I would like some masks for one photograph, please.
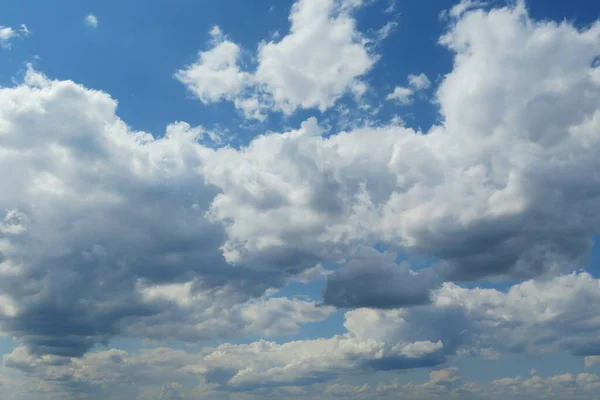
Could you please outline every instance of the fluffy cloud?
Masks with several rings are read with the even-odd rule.
[[[425,133],[393,125],[358,129],[324,137],[323,130],[313,118],[296,131],[259,136],[243,149],[218,151],[203,170],[206,179],[222,191],[211,205],[211,220],[225,222],[228,236],[223,250],[231,263],[250,258],[257,250],[289,253],[287,259],[297,259],[299,254],[335,261],[359,244],[378,242],[438,259],[439,272],[448,279],[478,279],[493,276],[519,279],[573,270],[583,265],[600,223],[594,205],[598,201],[600,182],[596,181],[598,143],[600,84],[599,69],[591,65],[600,50],[600,24],[580,30],[567,23],[537,22],[530,19],[525,8],[519,4],[513,7],[466,12],[440,41],[455,53],[455,67],[443,80],[437,94],[444,122]],[[526,44],[515,50],[514,42]]]
[[[407,87],[398,86],[394,88],[394,91],[386,96],[386,100],[395,101],[403,105],[407,105],[412,103],[414,95],[421,91],[429,88],[431,84],[430,80],[425,74],[421,73],[422,74],[416,75],[412,74],[408,76],[409,86]]]
[[[176,78],[205,103],[225,99],[234,101],[237,108],[250,118],[264,119],[266,108],[280,111],[288,115],[299,109],[317,108],[322,111],[331,107],[341,96],[350,91],[359,94],[364,91],[365,85],[359,78],[369,71],[378,58],[367,49],[369,40],[356,29],[356,22],[352,15],[355,9],[362,5],[362,1],[350,0],[300,0],[293,5],[289,17],[291,26],[287,35],[276,41],[261,42],[256,53],[257,67],[254,73],[241,72],[237,64],[240,47],[229,40],[213,40],[213,47],[209,50],[201,52],[197,62],[177,72]],[[393,23],[379,33],[385,37],[394,28]]]
[[[176,374],[194,374],[203,382],[202,387],[232,392],[263,390],[324,383],[350,371],[359,372],[398,370],[439,365],[452,358],[467,355],[485,355],[491,352],[525,352],[537,355],[565,350],[580,355],[593,354],[600,349],[597,334],[600,327],[596,317],[600,311],[592,306],[600,303],[600,282],[586,274],[563,276],[546,283],[530,281],[515,285],[506,293],[491,289],[468,289],[446,284],[434,292],[431,304],[407,309],[384,310],[362,309],[350,311],[345,314],[346,333],[328,338],[293,341],[281,344],[264,340],[242,345],[224,344],[195,353],[166,349],[147,349],[136,355],[114,350],[86,354],[82,360],[53,356],[36,356],[25,348],[19,348],[5,358],[5,365],[36,377],[40,374],[72,375],[65,383],[70,385],[82,383],[80,379],[94,385],[99,379],[95,374],[112,372],[114,381],[127,382],[130,374],[141,374],[137,366],[149,361],[135,361],[152,357],[152,369],[170,368]],[[465,392],[454,368],[432,371],[428,383],[410,385],[411,390],[420,393]],[[537,372],[528,380],[501,378],[494,382],[495,386],[529,385],[535,389]],[[119,363],[118,369],[103,367],[96,371],[96,360]],[[255,313],[268,316],[270,305],[257,305]],[[392,387],[378,386],[377,391],[385,395]],[[580,378],[573,378],[573,382],[588,380],[591,374],[585,374]],[[344,387],[334,386],[328,393],[339,393]],[[85,370],[77,374],[72,368]],[[156,382],[168,381],[166,376]]]
[[[332,338],[276,344],[262,341],[247,345],[222,345],[206,356],[204,366],[226,374],[228,386],[243,388],[270,386],[304,385],[330,379],[347,370],[392,370],[439,365],[452,356],[503,354],[513,352],[539,355],[567,350],[576,355],[591,355],[600,353],[600,342],[596,334],[600,328],[597,317],[600,312],[593,304],[600,304],[600,282],[587,274],[562,276],[545,283],[530,281],[515,285],[506,293],[491,289],[466,289],[447,283],[433,293],[430,305],[392,310],[356,309],[345,314],[346,333]],[[429,383],[420,389],[444,391],[457,379],[451,370],[433,372]]]
[[[215,26],[211,31],[213,47],[209,51],[200,52],[197,62],[175,73],[176,78],[186,85],[191,92],[204,103],[214,102],[224,99],[232,100],[240,94],[249,79],[249,74],[242,72],[238,65],[240,50],[239,46],[224,37],[219,27]]]
[[[414,93],[413,89],[407,87],[403,87],[397,86],[392,93],[388,94],[386,98],[388,100],[393,100],[398,102],[404,105],[410,104],[412,101],[412,96]]]
[[[0,89],[0,169],[12,172],[0,175],[4,196],[0,197],[0,329],[24,342],[6,361],[6,366],[35,376],[49,374],[42,382],[86,382],[78,369],[69,370],[83,355],[81,371],[97,357],[119,360],[105,352],[89,353],[93,346],[117,335],[195,340],[260,332],[275,335],[296,332],[299,324],[324,320],[332,310],[309,301],[268,296],[289,281],[327,275],[325,302],[338,306],[362,308],[345,313],[345,333],[333,337],[283,343],[264,341],[239,345],[222,345],[199,355],[182,355],[208,388],[224,386],[233,391],[277,386],[281,388],[327,381],[341,372],[403,369],[439,365],[454,356],[563,351],[590,358],[599,355],[598,325],[600,286],[589,274],[559,275],[581,266],[600,227],[599,194],[600,70],[592,64],[600,52],[600,25],[579,29],[568,23],[536,22],[520,3],[512,7],[457,12],[441,42],[455,54],[453,70],[445,76],[436,94],[443,122],[424,133],[393,124],[327,134],[314,117],[295,130],[260,135],[243,148],[210,146],[204,128],[172,123],[161,138],[130,129],[116,114],[116,102],[108,95],[68,81],[52,81],[30,69],[23,84]],[[306,0],[293,6],[291,33],[277,42],[264,44],[259,51],[257,98],[246,103],[250,113],[266,92],[283,112],[301,107],[327,107],[350,86],[361,92],[357,79],[374,62],[355,33],[351,10],[362,2],[316,2]],[[299,88],[289,88],[277,62],[259,72],[262,59],[292,57],[288,45],[303,54],[306,38],[334,43],[362,62],[361,68],[344,63],[334,75],[347,79],[343,87],[325,80]],[[202,76],[213,76],[215,86],[196,86],[198,96],[212,102],[237,89],[239,49],[215,29],[215,48],[201,54],[197,68]],[[514,285],[508,292],[465,288],[449,281],[533,277],[541,279]],[[397,261],[396,251],[428,256],[432,266],[419,272]],[[338,65],[328,52],[307,53],[305,73],[313,65]],[[433,374],[427,390],[454,384],[453,374],[448,372]],[[354,250],[377,244],[389,248],[387,253]],[[429,81],[414,75],[408,82],[424,90]],[[167,393],[182,393],[179,380],[168,384]],[[380,291],[360,284],[367,280],[384,287]],[[338,264],[333,274],[318,265]],[[319,31],[328,25],[340,31]]]
[[[272,335],[295,332],[299,323],[322,320],[331,312],[329,308],[298,300],[268,298],[257,304],[252,299],[272,288],[278,288],[297,273],[313,268],[315,264],[303,259],[287,268],[276,260],[259,257],[255,266],[249,263],[238,269],[226,263],[220,249],[226,237],[223,227],[206,219],[205,214],[217,191],[205,183],[201,173],[204,154],[213,152],[203,144],[206,130],[180,123],[169,126],[164,137],[157,139],[146,133],[131,131],[115,114],[116,102],[104,93],[88,89],[69,81],[52,81],[30,69],[22,85],[0,89],[0,167],[13,171],[0,179],[5,195],[0,200],[0,277],[0,329],[20,338],[34,354],[80,356],[94,345],[120,333],[142,337],[163,338],[169,337],[190,340],[265,332]]]
[[[17,32],[12,28],[3,26],[0,25],[0,44],[4,47],[8,46],[10,40],[17,36]]]
[[[85,17],[84,21],[85,25],[89,27],[94,29],[98,27],[99,22],[97,16],[93,14],[89,14]]]
[[[427,89],[430,87],[431,83],[429,79],[426,74],[422,73],[418,75],[415,75],[412,74],[408,76],[409,84],[412,88],[418,91],[418,90],[422,90]]]

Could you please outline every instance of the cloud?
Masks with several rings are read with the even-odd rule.
[[[317,307],[315,303],[290,299],[266,298],[257,303],[253,300],[270,290],[282,287],[291,278],[315,266],[315,261],[301,258],[285,266],[273,253],[257,254],[254,265],[250,260],[241,267],[229,266],[220,250],[226,234],[221,224],[207,220],[205,215],[217,193],[202,177],[203,158],[215,151],[204,144],[208,131],[182,123],[171,124],[162,138],[156,139],[147,133],[132,131],[115,115],[116,101],[105,93],[88,89],[71,81],[53,81],[29,67],[23,84],[0,89],[0,130],[2,134],[0,165],[14,172],[0,178],[0,183],[8,195],[0,198],[0,295],[0,330],[19,338],[33,354],[80,356],[97,344],[106,342],[115,335],[124,334],[140,337],[196,340],[266,332],[271,336],[295,333],[299,323],[324,320],[332,310],[327,307]]]
[[[159,137],[131,129],[116,115],[117,103],[107,94],[67,81],[52,80],[29,68],[24,83],[0,89],[0,169],[12,172],[0,176],[4,196],[0,197],[0,329],[23,344],[4,361],[9,368],[23,371],[48,385],[80,390],[121,381],[115,377],[156,377],[164,369],[175,375],[165,390],[173,396],[195,395],[182,377],[201,376],[200,390],[247,391],[324,383],[350,371],[381,371],[440,366],[453,357],[564,351],[582,357],[598,356],[599,281],[586,273],[562,275],[581,267],[600,225],[598,180],[600,74],[592,62],[600,51],[600,25],[579,29],[568,23],[535,22],[519,4],[513,7],[461,12],[440,42],[454,53],[454,66],[435,93],[443,121],[426,133],[393,124],[330,133],[312,117],[296,129],[259,135],[242,148],[206,145],[206,129],[175,122]],[[222,345],[197,355],[170,351],[139,352],[150,360],[120,364],[125,354],[89,351],[116,336],[194,341],[266,332],[271,336],[296,333],[301,324],[325,320],[333,309],[311,301],[271,296],[288,282],[326,276],[325,302],[338,306],[363,307],[345,312],[345,332],[336,336],[283,343],[271,341]],[[300,2],[293,10],[293,30],[280,41],[263,45],[285,58],[289,41],[325,3]],[[294,87],[282,98],[276,98],[274,85],[246,107],[252,111],[266,93],[285,107],[321,106],[339,94],[335,87],[314,102],[295,96]],[[320,30],[331,18],[345,34],[353,25],[350,11],[360,3],[336,3],[336,14],[314,20]],[[508,291],[466,288],[450,281],[503,279],[532,279],[512,286]],[[432,374],[426,391],[442,386],[467,391],[452,371]],[[395,253],[427,256],[432,265],[424,271],[397,262]],[[206,99],[226,97],[231,85],[223,90],[201,85],[199,91]],[[590,373],[579,378],[558,377],[547,385],[594,381]],[[229,47],[224,70],[237,69],[238,59]],[[222,64],[202,63],[203,73],[220,75]],[[389,249],[387,254],[354,251],[377,244]],[[425,88],[427,81],[414,75],[411,87]],[[229,40],[213,29],[216,48]],[[88,368],[95,362],[102,365],[100,379]],[[340,42],[361,53],[360,46],[336,37]],[[337,264],[332,274],[315,266]],[[534,373],[526,387],[540,386]],[[140,365],[141,373],[125,372],[132,365]]]
[[[379,40],[383,40],[385,39],[397,28],[398,24],[396,21],[389,21],[381,28],[377,31],[378,36]]]
[[[393,310],[358,309],[344,313],[346,333],[326,339],[296,341],[283,344],[261,341],[246,345],[222,345],[205,357],[206,368],[227,372],[227,385],[241,390],[261,386],[306,385],[329,380],[350,370],[388,370],[440,365],[450,357],[483,354],[488,350],[495,350],[503,354],[512,352],[538,355],[566,351],[579,355],[597,352],[600,345],[596,333],[600,328],[596,317],[600,310],[588,308],[590,304],[597,304],[600,297],[600,281],[586,274],[562,276],[545,283],[530,281],[515,285],[506,293],[491,289],[465,289],[452,284],[446,284],[434,292],[430,305]],[[422,389],[445,391],[459,381],[452,370],[445,369],[431,373],[430,380]]]
[[[324,111],[332,107],[339,98],[352,89],[366,85],[359,79],[369,71],[378,58],[367,50],[368,39],[357,30],[352,13],[362,5],[362,1],[346,0],[299,0],[293,5],[289,17],[291,25],[288,34],[279,39],[260,43],[256,55],[257,67],[255,72],[241,72],[237,64],[239,46],[230,41],[214,41],[211,49],[200,53],[197,62],[178,71],[175,76],[205,103],[228,99],[249,118],[264,119],[267,109],[279,111],[289,115],[298,109],[308,109],[315,108]],[[387,29],[393,29],[391,24]]]
[[[411,270],[407,263],[396,264],[394,260],[394,254],[380,254],[372,248],[364,248],[357,256],[350,259],[343,268],[334,272],[327,277],[327,283],[323,294],[324,302],[338,307],[351,308],[370,307],[386,309],[430,303],[430,292],[441,282],[430,270],[417,273]]]
[[[430,87],[431,83],[428,77],[423,73],[422,73],[418,75],[409,75],[408,78],[410,87],[417,91],[427,89]]]
[[[89,27],[94,29],[98,27],[99,22],[97,16],[93,14],[89,14],[85,17],[84,22],[88,27]]]
[[[584,358],[584,365],[586,369],[591,368],[597,364],[599,364],[600,362],[600,355],[596,356],[588,356]]]
[[[392,93],[388,94],[386,98],[388,100],[394,100],[404,105],[410,104],[412,101],[412,96],[414,92],[412,88],[404,87],[397,86]]]
[[[227,386],[237,390],[245,390],[250,388],[309,384],[327,381],[347,371],[390,370],[437,366],[451,357],[482,354],[490,350],[506,353],[542,354],[565,351],[581,355],[597,352],[600,345],[596,333],[600,328],[596,317],[600,310],[588,308],[590,304],[597,304],[600,297],[600,281],[586,274],[560,277],[546,283],[530,281],[515,285],[506,293],[491,289],[466,289],[447,283],[433,293],[431,305],[391,310],[358,309],[344,313],[346,333],[328,338],[295,341],[282,344],[263,341],[240,345],[221,345],[205,356],[203,365],[210,370],[225,372]],[[428,386],[442,386],[458,381],[451,369],[432,373]]]
[[[228,238],[223,248],[228,261],[250,260],[257,251],[288,253],[287,260],[296,259],[300,253],[316,262],[338,262],[357,246],[381,242],[396,249],[437,259],[437,271],[449,280],[521,279],[572,271],[583,266],[600,224],[594,205],[600,195],[593,171],[597,170],[599,112],[594,99],[600,99],[600,77],[592,62],[600,51],[600,25],[579,29],[567,23],[539,22],[532,20],[523,6],[513,6],[484,11],[465,12],[440,41],[454,53],[455,65],[435,93],[443,121],[426,133],[395,125],[358,128],[343,133],[325,132],[315,119],[309,119],[297,131],[260,135],[243,149],[218,151],[202,171],[207,180],[221,191],[210,206],[211,220],[224,222]],[[514,42],[526,43],[526,47],[514,49]],[[414,85],[424,85],[424,80],[413,78]],[[216,167],[223,164],[232,165],[231,169]]]
[[[23,38],[29,36],[31,33],[25,24],[21,24],[18,30],[11,27],[0,25],[0,48],[6,49],[10,49],[12,46],[12,41],[17,38]]]
[[[389,14],[394,13],[396,10],[396,4],[395,0],[390,0],[389,3],[388,8],[387,6],[384,10],[384,13]]]
[[[259,396],[295,388],[293,393],[309,395],[315,391],[332,397],[383,396],[401,391],[418,397],[452,393],[463,397],[477,393],[485,398],[511,398],[523,392],[532,397],[544,398],[550,391],[559,398],[572,394],[585,398],[599,389],[600,379],[592,373],[563,374],[542,378],[534,370],[529,378],[497,377],[488,385],[464,382],[454,367],[436,368],[430,372],[428,380],[422,383],[391,381],[357,386],[336,384],[336,379],[351,372],[358,378],[367,376],[370,372],[440,366],[466,354],[475,355],[486,349],[495,349],[501,352],[525,352],[536,355],[565,351],[582,355],[598,349],[598,311],[594,305],[600,304],[600,281],[586,274],[559,277],[547,282],[530,281],[514,285],[506,293],[491,289],[468,289],[449,283],[434,291],[430,305],[394,310],[357,309],[345,313],[345,333],[327,338],[279,343],[262,340],[247,344],[224,344],[197,352],[159,347],[146,347],[134,352],[113,349],[88,353],[81,358],[36,354],[26,347],[19,347],[3,358],[6,370],[21,373],[28,381],[27,398],[45,398],[52,393],[58,395],[73,391],[92,394],[92,399],[109,397],[119,399],[145,392],[158,394],[164,387],[185,398],[216,397],[220,394],[241,392]],[[193,312],[194,300],[180,295],[187,292],[179,288],[162,288],[152,292],[150,297],[169,299]],[[287,299],[274,299],[257,305],[249,314],[259,316],[258,324],[269,318],[278,319],[278,315],[268,316],[276,303],[292,304]],[[16,382],[7,381],[7,385],[19,385],[14,374],[10,374]]]
[[[175,76],[180,81],[185,84],[192,93],[205,104],[225,99],[232,100],[239,95],[250,78],[249,74],[240,71],[238,64],[240,50],[239,46],[224,37],[219,27],[215,26],[211,31],[211,41],[214,47],[209,50],[199,54],[198,61],[177,72]]]
[[[448,17],[452,18],[457,19],[463,16],[466,12],[474,10],[483,8],[490,3],[482,1],[476,0],[461,0],[459,3],[450,8],[450,10],[446,10],[442,11],[441,16],[443,19]]]
[[[429,88],[431,84],[429,79],[424,73],[420,73],[422,74],[416,75],[411,74],[408,76],[409,86],[407,87],[396,86],[393,92],[386,96],[386,100],[396,101],[403,105],[410,105],[413,101],[413,96],[419,92]]]
[[[0,42],[2,45],[4,47],[9,45],[9,41],[13,38],[17,36],[17,32],[13,29],[9,27],[1,26],[0,27]]]
[[[21,24],[20,27],[20,31],[24,36],[28,36],[31,35],[31,32],[25,24]]]
[[[412,381],[407,382],[397,379],[372,383],[353,385],[331,384],[326,387],[325,392],[333,398],[343,398],[364,399],[373,398],[392,399],[399,391],[408,399],[428,399],[442,397],[465,399],[521,399],[525,398],[542,399],[586,399],[593,398],[598,387],[600,379],[597,375],[584,373],[574,374],[569,373],[553,375],[546,377],[537,376],[523,381],[520,377],[499,378],[489,382],[469,382],[461,379],[456,368],[448,368],[431,372],[427,381],[421,383]],[[303,394],[311,395],[321,389],[315,387],[313,391],[308,390]]]
[[[4,357],[4,364],[12,373],[1,381],[8,394],[21,392],[22,396],[13,399],[59,398],[69,393],[87,397],[95,400],[109,397],[116,399],[136,398],[147,399],[158,398],[162,392],[185,399],[210,398],[238,398],[243,387],[245,398],[253,399],[282,397],[287,398],[305,397],[362,399],[371,398],[392,399],[400,391],[408,398],[429,398],[441,396],[465,398],[518,399],[524,395],[528,398],[564,398],[587,399],[600,388],[600,377],[591,373],[565,373],[543,377],[537,374],[525,379],[520,377],[498,377],[489,382],[470,382],[462,379],[456,366],[431,370],[426,380],[421,382],[396,379],[375,382],[366,375],[354,371],[352,384],[336,379],[324,382],[314,379],[320,370],[318,365],[312,379],[306,379],[294,385],[274,386],[265,381],[259,386],[246,385],[236,386],[227,383],[236,376],[234,371],[223,369],[212,371],[206,366],[219,364],[224,355],[218,352],[191,352],[160,347],[147,347],[134,352],[113,349],[88,354],[81,359],[65,359],[48,356],[37,358],[28,353],[26,349],[18,348]],[[263,342],[255,344],[254,349],[232,347],[227,349],[236,363],[253,363],[252,367],[244,371],[244,375],[255,373],[262,360],[254,358],[250,361],[242,357],[250,352],[253,357],[261,350],[272,350],[272,344]],[[284,370],[274,369],[268,374],[281,376]],[[28,378],[29,385],[22,385],[24,375]]]

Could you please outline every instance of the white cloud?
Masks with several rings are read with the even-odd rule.
[[[262,257],[240,269],[227,265],[219,248],[225,242],[223,227],[206,219],[205,214],[217,191],[205,184],[201,171],[204,157],[216,151],[204,143],[206,136],[213,143],[220,140],[203,128],[181,123],[170,124],[162,138],[156,139],[147,133],[131,131],[115,114],[116,102],[105,93],[87,89],[70,81],[52,81],[29,67],[23,84],[0,89],[0,167],[11,167],[12,174],[1,176],[0,183],[8,194],[0,199],[0,275],[0,327],[4,332],[18,336],[34,354],[81,355],[96,343],[104,341],[119,332],[137,337],[174,338],[193,341],[265,332],[270,336],[295,333],[302,323],[321,321],[331,313],[331,308],[317,306],[314,301],[270,298],[257,303],[253,299],[282,286],[295,275],[315,266],[315,262],[301,259],[286,266],[276,260]]]
[[[10,49],[12,45],[11,41],[17,38],[23,38],[30,35],[31,33],[25,24],[21,24],[19,28],[15,29],[11,27],[0,25],[0,48]]]
[[[98,27],[99,22],[97,16],[93,14],[89,14],[85,17],[84,22],[88,27],[89,27],[94,29]]]
[[[410,87],[411,87],[416,91],[427,89],[430,87],[431,83],[428,77],[423,73],[422,73],[418,75],[409,75],[408,78]]]
[[[525,352],[538,355],[560,351],[570,351],[576,354],[600,348],[600,343],[596,334],[600,326],[596,316],[600,313],[598,307],[589,310],[590,305],[600,304],[600,282],[586,274],[559,277],[546,283],[530,281],[515,285],[506,293],[491,289],[467,289],[448,283],[434,293],[431,305],[405,309],[387,310],[359,309],[346,312],[344,325],[348,332],[329,338],[296,341],[282,344],[263,341],[240,345],[222,345],[210,351],[201,364],[209,370],[220,371],[227,377],[223,383],[241,390],[263,386],[305,385],[329,380],[345,372],[371,368],[388,370],[437,365],[458,354],[477,354],[486,349],[494,349],[502,352]],[[431,372],[429,382],[419,388],[430,390],[445,389],[459,380],[452,368]],[[498,380],[495,385],[507,385],[521,381]],[[532,378],[521,383],[526,386],[537,379]],[[559,376],[549,380],[562,383]]]
[[[398,23],[395,21],[389,21],[381,28],[377,31],[377,35],[379,40],[383,40],[387,38],[398,26]]]
[[[395,0],[390,0],[389,3],[388,7],[384,9],[384,13],[389,14],[394,13],[396,10],[396,4]]]
[[[20,31],[24,36],[28,36],[31,35],[31,32],[25,24],[21,24],[20,27]]]
[[[248,344],[218,346],[199,355],[155,350],[153,378],[165,364],[171,373],[203,375],[202,390],[225,384],[232,390],[298,386],[327,381],[349,371],[431,367],[460,356],[501,356],[509,352],[539,354],[561,351],[584,357],[597,357],[599,347],[600,283],[588,274],[559,275],[581,266],[600,227],[597,155],[600,149],[600,72],[591,64],[600,51],[600,25],[579,29],[569,24],[533,21],[522,6],[460,13],[440,42],[454,53],[454,66],[436,93],[443,121],[426,133],[395,125],[365,127],[328,135],[315,119],[308,119],[297,130],[259,135],[241,149],[203,145],[207,130],[182,123],[171,124],[163,137],[131,130],[116,114],[116,101],[105,93],[84,88],[70,81],[54,81],[30,69],[23,84],[0,89],[0,169],[12,171],[1,175],[0,220],[0,327],[24,345],[8,358],[11,365],[52,382],[88,386],[92,371],[79,365],[104,356],[100,382],[115,382],[122,354],[84,353],[117,335],[141,338],[196,340],[265,332],[275,335],[298,332],[300,324],[321,321],[332,311],[312,301],[272,297],[273,292],[288,282],[325,276],[351,307],[373,299],[373,295],[395,295],[393,305],[417,298],[419,306],[407,308],[357,309],[345,313],[345,333],[333,337],[278,343],[263,340]],[[346,40],[355,27],[350,13],[356,2],[336,3],[335,14],[322,14],[324,3],[301,2],[294,7],[292,31],[280,41],[263,45],[285,59],[292,44],[303,51],[307,42],[296,34],[312,22],[324,38],[363,54],[361,39]],[[265,94],[282,107],[322,107],[347,90],[364,91],[356,67],[344,65],[347,85],[327,87],[327,75],[301,97],[294,86],[277,98],[277,84],[248,94],[244,83],[235,99],[250,113],[264,104]],[[514,385],[532,389],[583,384],[592,388],[597,384],[593,374],[542,378],[536,373]],[[444,281],[501,278],[525,279],[543,275],[543,279],[515,284],[507,293],[488,289],[469,289]],[[238,70],[238,53],[230,46],[215,63],[210,49],[198,67],[208,76]],[[428,383],[409,386],[417,391],[434,392],[441,387],[475,392],[450,369],[432,374]],[[397,250],[427,255],[436,279],[395,261]],[[214,79],[221,86],[199,86],[198,92],[208,100],[224,98],[237,87],[231,80]],[[376,243],[389,247],[386,257],[373,251],[360,261],[353,250]],[[365,277],[391,284],[378,294],[357,284]],[[412,89],[429,87],[430,82],[417,75],[408,78]],[[214,50],[228,41],[219,29],[212,29]],[[314,268],[329,262],[341,264],[337,274]],[[308,54],[316,66],[329,63],[329,55]],[[286,82],[275,62],[271,83]],[[339,36],[328,37],[328,21],[339,25]],[[169,382],[169,391],[194,393]]]
[[[322,111],[332,107],[341,96],[351,90],[356,94],[357,88],[364,93],[366,84],[359,79],[370,70],[378,58],[366,49],[367,40],[356,28],[356,23],[352,15],[353,11],[362,5],[362,1],[346,0],[300,0],[293,5],[289,18],[291,25],[289,33],[280,39],[260,43],[256,56],[258,64],[255,73],[241,72],[237,64],[239,46],[229,41],[213,43],[214,47],[200,54],[197,62],[179,71],[175,76],[205,103],[223,100],[233,100],[237,108],[242,110],[248,118],[265,119],[265,109],[278,110],[288,115],[299,109],[317,108]]]
[[[411,74],[408,76],[409,86],[407,87],[403,87],[399,86],[395,87],[394,91],[386,96],[386,100],[396,101],[403,105],[410,105],[413,101],[413,96],[419,92],[426,89],[430,87],[431,83],[428,77],[424,73],[420,73],[422,74],[416,75]]]
[[[436,93],[444,122],[425,133],[398,126],[366,127],[324,137],[316,120],[309,120],[297,131],[259,136],[243,149],[216,151],[202,169],[207,180],[222,190],[211,205],[211,219],[226,223],[228,238],[223,250],[230,261],[251,259],[256,251],[301,252],[334,262],[354,246],[382,240],[391,246],[435,256],[451,278],[476,279],[492,276],[522,278],[573,270],[582,266],[600,224],[600,216],[589,207],[599,199],[589,171],[597,169],[594,158],[600,144],[597,133],[600,120],[596,102],[582,99],[600,99],[600,78],[591,63],[600,51],[600,27],[579,30],[571,25],[532,21],[522,7],[508,7],[485,12],[467,12],[441,41],[455,53],[455,69],[447,75]],[[526,43],[528,48],[514,48],[515,41]],[[232,165],[231,169],[216,167],[223,164]]]
[[[300,0],[294,5],[290,14],[291,27],[289,33],[278,42],[263,43],[260,47],[258,53],[259,66],[256,72],[256,78],[273,98],[276,107],[288,115],[298,108],[318,108],[322,111],[332,106],[354,81],[369,70],[375,61],[375,57],[369,54],[365,47],[360,33],[356,30],[355,22],[350,13],[355,7],[360,6],[360,2],[352,2],[348,0],[329,0],[325,1],[309,0]]]
[[[323,321],[334,311],[332,307],[318,306],[315,301],[307,301],[277,297],[263,298],[240,303],[235,294],[226,289],[208,291],[197,289],[201,286],[196,280],[184,283],[155,285],[148,285],[138,282],[137,289],[146,304],[155,305],[163,311],[152,316],[148,322],[142,319],[125,329],[125,333],[133,336],[160,339],[168,337],[193,341],[205,339],[260,335],[264,337],[275,337],[297,333],[301,324]],[[169,303],[170,307],[159,307]]]
[[[5,46],[13,38],[17,36],[17,32],[13,29],[9,27],[1,26],[0,27],[0,43]]]
[[[248,74],[241,71],[238,65],[240,50],[239,46],[224,37],[219,27],[215,26],[211,31],[212,42],[214,47],[209,50],[199,54],[198,61],[177,72],[175,76],[180,81],[185,84],[192,93],[204,103],[215,102],[223,99],[232,100],[240,94],[250,78]]]
[[[388,94],[386,97],[387,100],[394,100],[404,105],[409,105],[412,101],[412,97],[414,93],[414,89],[407,87],[403,87],[397,86],[392,93]]]
[[[20,393],[9,400],[59,398],[75,391],[82,396],[93,399],[109,398],[118,400],[131,398],[148,399],[160,398],[161,393],[175,396],[179,399],[199,399],[210,398],[243,399],[284,398],[366,399],[377,398],[388,400],[396,398],[399,391],[409,399],[426,399],[440,397],[462,398],[517,399],[526,398],[541,399],[553,398],[592,399],[600,386],[600,378],[594,373],[564,373],[544,377],[536,375],[524,380],[519,377],[497,378],[490,382],[470,382],[461,378],[458,369],[454,367],[432,370],[425,381],[409,381],[397,379],[377,380],[369,379],[363,374],[354,373],[351,383],[335,380],[323,383],[306,380],[298,385],[256,387],[245,386],[242,393],[240,386],[224,386],[232,376],[232,371],[224,370],[210,372],[206,365],[215,362],[220,357],[206,352],[197,353],[158,347],[131,352],[114,349],[87,354],[83,359],[65,359],[53,357],[34,357],[23,348],[18,348],[4,357],[4,364],[12,370],[12,374],[0,380],[4,391],[10,394]],[[257,343],[251,354],[253,358],[262,349],[270,349],[270,343]],[[235,360],[242,359],[245,351],[233,347],[227,350],[232,351]],[[27,376],[28,384],[23,384],[22,375],[15,374],[19,369]],[[247,369],[246,374],[254,373],[254,369]]]

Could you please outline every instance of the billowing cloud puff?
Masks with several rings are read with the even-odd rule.
[[[384,242],[390,249],[399,249],[432,257],[446,279],[471,280],[493,276],[519,279],[577,269],[584,263],[600,223],[596,209],[600,194],[596,180],[599,124],[600,70],[592,65],[600,50],[600,24],[580,30],[567,23],[537,22],[530,19],[521,3],[513,7],[468,12],[455,22],[440,42],[455,53],[455,66],[439,86],[437,96],[444,122],[425,133],[393,125],[375,128],[363,128],[324,137],[316,119],[307,120],[298,131],[260,136],[240,150],[214,151],[212,160],[202,165],[205,178],[221,191],[211,205],[210,218],[226,224],[227,242],[223,248],[227,259],[236,263],[266,249],[289,253],[288,260],[302,254],[333,261],[362,243]]]
[[[0,200],[0,277],[0,328],[24,341],[34,354],[81,355],[95,344],[122,332],[143,337],[169,337],[193,340],[259,331],[294,333],[298,322],[323,319],[329,312],[327,308],[315,308],[315,304],[285,299],[266,299],[263,305],[274,312],[259,315],[252,310],[256,303],[243,304],[272,288],[280,287],[295,271],[281,266],[268,268],[270,260],[260,260],[265,272],[257,268],[234,268],[226,262],[219,249],[226,237],[221,225],[206,219],[205,214],[217,193],[202,177],[203,153],[211,153],[210,149],[200,144],[205,130],[179,123],[169,126],[164,137],[157,139],[146,133],[132,131],[115,114],[116,102],[104,93],[88,89],[69,81],[52,81],[30,69],[22,86],[0,89],[0,168],[11,173],[0,177],[4,195]],[[278,318],[284,309],[290,311],[289,317]],[[169,293],[177,293],[177,299],[169,298]]]
[[[231,392],[249,392],[323,384],[351,371],[357,374],[374,371],[401,370],[418,367],[435,367],[454,357],[478,355],[487,357],[499,354],[524,352],[538,355],[566,350],[578,355],[599,354],[600,344],[597,335],[599,328],[600,281],[584,273],[560,277],[544,283],[529,281],[512,286],[506,293],[493,289],[467,289],[448,283],[433,292],[431,304],[405,309],[386,310],[358,309],[345,313],[345,333],[327,338],[279,343],[262,340],[247,344],[224,344],[197,352],[159,348],[145,348],[134,354],[114,349],[86,354],[82,359],[48,355],[38,356],[21,346],[5,357],[4,365],[14,371],[21,371],[31,377],[55,383],[57,391],[62,387],[81,387],[95,394],[104,381],[121,385],[133,378],[143,381],[155,379],[154,385],[180,381],[192,397],[195,389],[197,397],[217,390]],[[413,386],[411,390],[430,393],[470,389],[461,385],[455,369],[444,369],[431,372],[429,382]],[[598,381],[591,372],[569,377],[569,382],[585,383],[586,387],[597,387]],[[494,382],[494,386],[530,385],[535,388],[540,377],[528,380],[502,379]],[[377,387],[376,392],[382,393],[404,386],[388,382]],[[334,385],[327,393],[334,395],[349,388]]]
[[[256,53],[257,67],[254,72],[242,72],[238,63],[240,49],[238,45],[229,40],[223,39],[219,27],[212,28],[213,47],[199,54],[198,61],[178,71],[175,76],[197,97],[205,103],[228,99],[249,118],[265,119],[267,109],[281,111],[288,116],[300,108],[305,109],[316,108],[323,111],[333,106],[338,99],[347,92],[352,92],[360,97],[366,90],[366,84],[359,79],[371,69],[378,57],[368,49],[369,40],[357,30],[353,12],[363,4],[363,0],[299,0],[292,7],[289,17],[291,25],[289,32],[279,40],[260,43]],[[215,41],[215,32],[219,37]],[[388,32],[394,25],[389,25]]]

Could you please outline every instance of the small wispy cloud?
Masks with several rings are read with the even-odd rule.
[[[381,28],[377,31],[377,36],[379,40],[383,40],[387,38],[398,26],[398,23],[395,21],[390,21],[387,23]]]
[[[21,24],[19,29],[13,29],[15,28],[0,25],[0,48],[10,49],[12,45],[11,41],[17,38],[22,38],[30,35],[31,33],[25,24]]]
[[[391,0],[388,7],[384,10],[384,13],[389,14],[394,13],[396,9],[396,5],[395,0]]]
[[[21,24],[20,27],[20,31],[23,36],[27,36],[31,35],[31,32],[25,24]]]
[[[98,27],[99,22],[97,16],[93,14],[90,14],[85,17],[84,22],[87,26],[94,29]]]

